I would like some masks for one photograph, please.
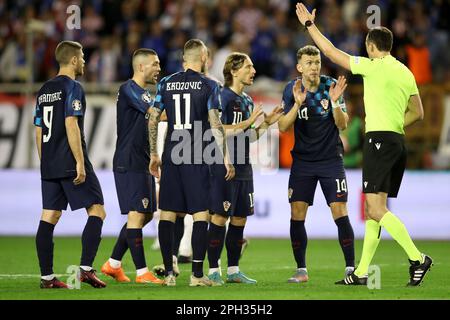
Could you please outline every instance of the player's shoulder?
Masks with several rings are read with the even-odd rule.
[[[166,76],[161,79],[159,83],[162,84],[167,82],[173,78],[175,79],[180,76],[185,72],[182,71],[178,71],[180,72],[176,72]]]
[[[301,79],[301,77],[297,77],[297,78],[291,80],[287,82],[284,88],[284,91],[289,90],[291,91],[296,81]]]

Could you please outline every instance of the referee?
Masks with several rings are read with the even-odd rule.
[[[413,75],[410,70],[390,54],[393,42],[393,36],[390,30],[384,27],[378,27],[370,30],[367,35],[365,43],[369,58],[352,56],[336,48],[327,38],[323,36],[314,23],[315,15],[315,9],[310,13],[304,5],[297,3],[296,12],[298,19],[324,54],[335,63],[350,71],[363,77],[366,132],[363,151],[363,191],[366,195],[365,211],[366,221],[366,226],[362,256],[359,265],[355,271],[343,280],[335,283],[345,285],[366,285],[368,269],[380,240],[380,228],[384,227],[389,234],[399,243],[409,257],[410,267],[410,280],[407,286],[416,286],[421,283],[432,264],[432,259],[418,250],[409,235],[404,225],[387,207],[387,197],[397,197],[406,164],[406,150],[404,140],[404,128],[424,118],[423,108],[416,83]]]

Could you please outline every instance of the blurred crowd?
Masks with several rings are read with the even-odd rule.
[[[86,66],[83,81],[91,81],[106,84],[127,79],[131,76],[130,60],[132,52],[141,46],[155,49],[161,58],[163,74],[168,74],[178,71],[182,68],[181,58],[183,45],[188,38],[200,38],[209,46],[213,54],[213,61],[210,71],[217,79],[223,79],[222,69],[225,58],[232,51],[248,52],[254,62],[258,77],[264,76],[280,81],[285,81],[297,75],[295,68],[297,48],[312,42],[300,26],[295,14],[295,1],[285,0],[94,0],[87,1],[67,0],[0,0],[0,82],[24,82],[28,76],[26,61],[27,26],[36,19],[33,36],[34,81],[45,81],[56,74],[57,66],[54,60],[54,50],[58,42],[64,39],[79,41],[84,47]],[[323,1],[303,1],[309,9],[317,8],[317,23],[325,35],[339,48],[353,55],[365,55],[364,38],[367,31],[366,21],[369,16],[366,11],[371,4],[377,4],[381,10],[381,24],[390,28],[394,34],[394,55],[411,68],[419,84],[449,81],[449,23],[445,16],[450,12],[448,0],[435,0],[413,1],[409,0],[387,1],[327,0]],[[72,12],[67,13],[67,8],[74,3],[81,8],[80,29],[68,30],[66,23]],[[335,74],[339,70],[325,58],[323,64],[323,73]],[[349,81],[358,81],[355,77]]]

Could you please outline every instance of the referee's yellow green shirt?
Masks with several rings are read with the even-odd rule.
[[[406,110],[410,96],[419,94],[415,79],[412,73],[406,66],[390,55],[380,58],[372,59],[356,56],[350,58],[351,73],[362,75],[364,86],[364,99],[366,118],[365,117],[366,132],[377,131],[392,131],[400,134],[404,134],[404,120]]]

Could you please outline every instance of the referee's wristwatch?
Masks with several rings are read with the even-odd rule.
[[[307,28],[314,24],[314,22],[310,20],[307,20],[304,25],[305,29],[306,32]]]

